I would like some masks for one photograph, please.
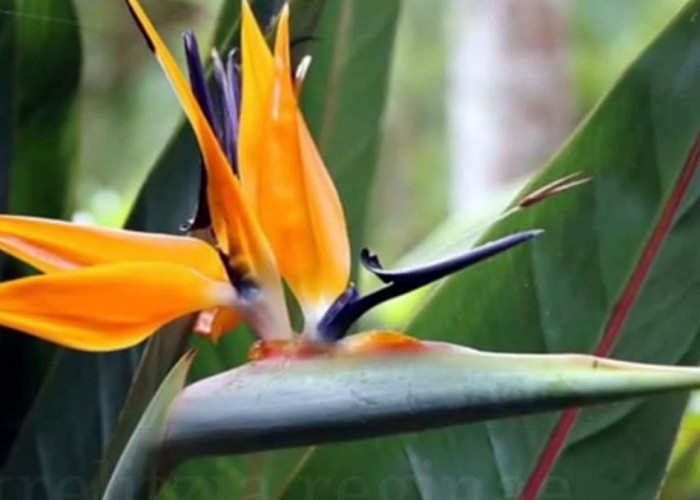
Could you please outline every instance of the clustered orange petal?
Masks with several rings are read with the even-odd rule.
[[[285,5],[280,13],[273,55],[268,47],[248,5],[244,1],[242,25],[242,60],[243,72],[241,131],[239,137],[239,161],[243,188],[251,201],[273,250],[282,274],[301,303],[310,329],[320,316],[345,289],[348,284],[350,269],[350,254],[344,215],[337,193],[300,111],[292,78],[289,36],[289,8]]]
[[[279,20],[274,54],[270,51],[246,1],[242,4],[243,100],[239,157],[242,179],[236,177],[209,122],[175,60],[137,0],[125,0],[153,52],[163,68],[189,120],[199,144],[208,180],[206,190],[216,248],[199,239],[79,226],[63,222],[24,217],[0,216],[0,249],[47,274],[0,284],[0,324],[25,331],[60,344],[85,350],[108,350],[130,346],[144,339],[165,322],[190,312],[201,311],[196,327],[211,334],[213,340],[245,318],[263,339],[291,338],[281,279],[285,278],[301,302],[311,326],[347,285],[349,273],[349,253],[344,219],[339,199],[299,110],[291,74],[288,6],[283,7]]]
[[[215,250],[205,242],[192,238],[81,226],[58,221],[26,217],[0,216],[0,249],[32,265],[47,274],[0,283],[0,324],[27,332],[49,341],[73,348],[96,351],[112,350],[132,346],[149,336],[161,325],[187,313],[217,306],[231,308],[236,300],[234,291],[228,282],[225,270]]]

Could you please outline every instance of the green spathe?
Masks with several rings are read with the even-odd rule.
[[[169,416],[162,455],[169,463],[200,455],[235,454],[293,446],[304,446],[412,431],[627,398],[665,391],[700,387],[700,367],[667,367],[624,362],[579,355],[525,355],[488,353],[447,344],[427,343],[424,351],[353,355],[304,359],[274,359],[251,363],[200,381],[188,387],[176,398]]]

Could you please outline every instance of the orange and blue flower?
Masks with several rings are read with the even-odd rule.
[[[240,62],[235,52],[223,59],[214,54],[212,84],[206,78],[193,34],[184,35],[189,83],[137,0],[126,1],[148,44],[171,82],[199,143],[202,160],[201,201],[188,229],[202,238],[84,227],[58,221],[5,215],[0,217],[0,249],[34,266],[45,274],[0,284],[0,324],[76,349],[103,351],[128,347],[145,339],[166,322],[190,313],[200,312],[197,328],[215,340],[244,320],[263,342],[258,354],[326,351],[337,346],[352,350],[417,345],[410,337],[395,332],[370,332],[341,341],[357,318],[378,304],[432,282],[535,237],[540,230],[520,232],[482,246],[454,258],[411,269],[385,271],[377,257],[365,249],[361,262],[386,285],[362,297],[350,280],[350,251],[342,205],[299,108],[297,95],[305,70],[293,73],[290,54],[288,6],[283,7],[278,19],[274,50],[270,50],[248,4],[243,1]],[[301,332],[292,331],[284,296],[283,279],[292,291],[303,311],[304,325]]]

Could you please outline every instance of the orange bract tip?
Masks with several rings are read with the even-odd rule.
[[[315,323],[318,310],[324,310],[347,287],[350,267],[349,250],[344,217],[338,196],[299,110],[292,78],[289,41],[289,10],[285,5],[279,16],[274,55],[270,55],[265,40],[251,17],[244,12],[243,43],[243,110],[240,141],[239,160],[244,188],[254,202],[261,223],[275,253],[281,272],[300,301],[308,319]]]
[[[173,263],[193,268],[211,279],[226,281],[226,274],[218,254],[209,244],[194,238],[165,235],[78,225],[62,221],[28,217],[0,215],[0,250],[25,262],[43,272],[50,272],[100,264],[135,261]]]
[[[107,351],[133,346],[146,338],[162,325],[188,313],[217,306],[233,304],[235,293],[228,283],[212,280],[187,267],[172,264],[136,263],[103,265],[15,280],[0,285],[0,324],[35,335],[43,339],[68,347],[90,351]]]
[[[260,183],[261,172],[264,164],[259,155],[267,146],[268,142],[265,138],[265,125],[268,113],[267,108],[270,99],[273,77],[273,58],[271,52],[248,3],[244,1],[242,9],[241,52],[242,96],[238,143],[238,157],[240,174],[244,191],[256,209],[258,205],[258,191],[263,188]]]

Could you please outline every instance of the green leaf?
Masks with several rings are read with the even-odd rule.
[[[129,441],[148,406],[170,369],[187,349],[190,333],[192,329],[192,318],[187,317],[175,321],[165,326],[153,337],[146,344],[138,367],[131,382],[129,392],[126,398],[118,398],[119,403],[123,401],[117,425],[112,427],[114,429],[107,449],[100,461],[100,465],[95,482],[99,491],[104,490],[104,482],[110,478],[126,450]]]
[[[81,62],[81,40],[74,7],[70,0],[59,0],[48,2],[0,0],[0,152],[0,211],[60,218],[69,214],[72,178],[78,151],[78,93]],[[17,484],[6,484],[19,479],[33,481],[42,476],[40,461],[41,447],[52,439],[49,435],[40,445],[28,438],[27,431],[39,424],[33,411],[19,438],[19,424],[31,407],[32,400],[39,391],[43,378],[50,369],[54,348],[28,336],[0,330],[0,393],[3,397],[3,427],[0,436],[1,454],[6,464],[0,488],[0,495]],[[10,279],[23,275],[27,269],[1,254],[0,259],[0,279]],[[85,463],[80,458],[71,472],[81,471]],[[40,482],[33,490],[34,494],[42,495],[44,487]],[[53,471],[46,471],[47,482],[53,478]],[[22,442],[31,445],[21,454]],[[9,450],[16,437],[16,444]],[[61,463],[56,470],[64,468]]]
[[[11,168],[13,141],[13,124],[12,117],[13,109],[12,100],[14,85],[13,71],[3,71],[0,75],[0,211],[6,212],[8,207],[9,193],[9,184]],[[13,68],[15,57],[14,19],[10,16],[0,16],[0,64],[5,68]]]
[[[169,415],[161,454],[164,460],[177,461],[200,455],[238,454],[283,447],[303,446],[413,431],[543,411],[584,404],[592,404],[666,391],[700,387],[700,367],[668,367],[616,361],[581,355],[526,355],[489,353],[447,344],[425,343],[426,350],[302,359],[298,360],[276,359],[253,363],[207,378],[185,388],[177,398]]]
[[[190,131],[181,126],[168,144],[141,189],[126,223],[126,227],[175,234],[181,233],[181,227],[192,215],[197,203],[199,188],[199,155],[196,143]]]
[[[184,386],[188,372],[195,355],[195,351],[191,350],[182,357],[165,378],[140,419],[116,465],[114,471],[111,475],[101,496],[102,500],[123,500],[144,498],[147,492],[155,488],[156,455],[159,443],[165,431],[167,415],[175,398]]]
[[[106,447],[128,389],[133,372],[138,364],[138,351],[98,354],[61,350],[57,355],[31,410],[27,416],[3,469],[0,484],[0,498],[49,498],[51,493],[62,492],[85,495],[90,480],[95,473],[96,461]]]
[[[695,18],[700,2],[690,2],[633,65],[532,185],[537,186],[578,170],[593,178],[589,184],[496,226],[489,237],[523,226],[543,227],[548,231],[536,244],[487,263],[448,282],[414,321],[411,333],[499,351],[534,352],[594,352],[615,358],[667,364],[694,364],[700,356],[700,318],[695,307],[700,291],[696,278],[700,269],[700,260],[695,249],[699,242],[698,183],[692,180],[696,170],[700,124],[700,64],[700,27]],[[542,496],[560,494],[575,498],[655,498],[661,482],[686,399],[679,395],[568,413],[569,422],[554,430],[560,414],[506,420],[426,435],[408,446],[405,452],[431,466],[451,460],[451,477],[479,477],[479,481],[470,498],[488,498],[535,493],[525,485],[539,486]],[[439,496],[443,489],[421,464],[414,469],[422,490]],[[548,442],[564,437],[562,454],[556,459],[557,446]],[[443,453],[440,447],[462,442],[461,449]],[[532,482],[536,469],[539,479]]]
[[[80,36],[73,4],[70,0],[38,2],[3,0],[0,4],[4,12],[11,11],[13,15],[3,17],[5,48],[14,47],[15,51],[7,51],[4,56],[4,84],[10,91],[11,105],[3,107],[9,114],[7,123],[11,128],[11,170],[9,175],[10,197],[10,208],[14,213],[59,217],[67,215],[72,172],[77,153],[78,141],[78,121],[77,96],[79,83],[81,56]],[[10,41],[10,32],[14,33],[14,42]]]

